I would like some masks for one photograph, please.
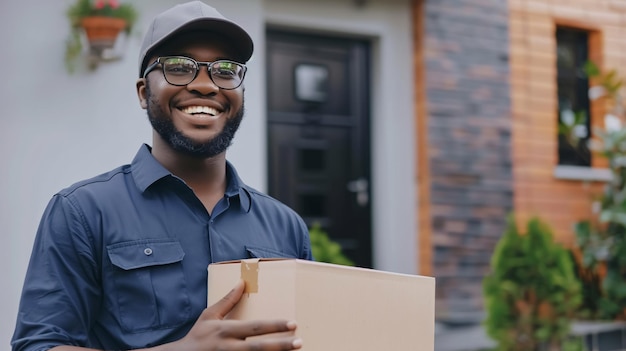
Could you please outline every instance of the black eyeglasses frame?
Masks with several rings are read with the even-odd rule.
[[[162,69],[163,76],[166,81],[170,84],[176,86],[184,86],[189,84],[194,81],[197,77],[200,71],[200,66],[206,66],[210,78],[213,83],[221,89],[226,90],[233,90],[239,88],[245,79],[245,75],[247,71],[247,67],[245,64],[230,60],[225,60],[225,59],[208,62],[198,61],[192,58],[185,56],[163,56],[157,58],[154,62],[147,67],[144,72],[142,78],[146,78],[147,75],[159,65],[162,65],[162,61],[168,59],[173,59],[177,58],[186,59],[190,60],[195,63],[196,69],[195,73],[192,79],[188,82],[184,84],[175,84],[169,81],[164,71]],[[216,63],[229,63],[237,65],[242,68],[241,79],[238,85],[234,87],[226,88],[219,85],[213,78],[211,71],[211,67]]]

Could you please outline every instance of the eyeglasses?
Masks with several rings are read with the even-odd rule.
[[[207,66],[209,76],[215,85],[222,89],[229,90],[236,89],[242,84],[247,68],[245,65],[233,61],[225,60],[219,60],[212,62],[199,62],[191,58],[182,56],[170,56],[157,58],[155,62],[148,66],[144,72],[143,78],[160,64],[162,67],[164,77],[168,83],[177,86],[183,86],[191,83],[197,76],[201,65]]]

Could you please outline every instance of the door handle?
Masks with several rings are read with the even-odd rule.
[[[351,192],[356,193],[356,201],[359,206],[364,207],[368,205],[369,201],[369,192],[368,194],[369,186],[369,181],[363,177],[358,177],[360,178],[347,182],[347,190]]]

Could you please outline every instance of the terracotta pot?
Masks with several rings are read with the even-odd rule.
[[[84,29],[88,40],[93,48],[109,48],[113,46],[118,35],[126,26],[126,22],[124,19],[100,16],[94,16],[90,17],[86,17],[81,20],[81,25]]]

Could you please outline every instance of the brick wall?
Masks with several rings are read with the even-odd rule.
[[[590,34],[590,57],[602,67],[618,69],[626,77],[626,0],[415,0],[416,76],[416,97],[418,152],[418,184],[421,273],[437,276],[437,313],[440,319],[461,317],[482,310],[482,277],[486,274],[493,247],[504,229],[506,215],[514,210],[520,227],[532,216],[538,216],[550,225],[559,241],[572,246],[574,238],[571,226],[578,220],[589,217],[592,196],[601,190],[602,183],[557,179],[554,175],[557,159],[556,27],[560,25],[588,30]],[[592,125],[601,125],[606,102],[599,100],[591,103]],[[597,169],[606,166],[606,161],[595,156],[591,165]]]
[[[437,279],[437,314],[440,319],[460,319],[471,318],[482,311],[482,279],[489,269],[489,261],[495,244],[503,231],[507,214],[513,209],[513,191],[511,153],[511,121],[510,112],[508,6],[506,0],[426,0],[416,5],[424,23],[415,24],[422,27],[423,36],[418,57],[423,57],[425,77],[417,77],[418,93],[423,90],[425,115],[418,116],[418,126],[427,129],[427,135],[418,131],[418,138],[427,138],[427,152],[420,153],[418,176],[424,166],[428,167],[429,189],[419,188],[429,192],[430,240],[432,250],[430,271]]]
[[[567,245],[572,245],[575,238],[572,229],[573,223],[591,215],[591,195],[600,191],[602,183],[556,179],[553,174],[558,161],[557,146],[557,115],[558,105],[557,96],[556,41],[555,34],[557,25],[589,30],[589,58],[604,67],[618,69],[626,75],[626,0],[573,0],[569,1],[545,0],[510,0],[511,74],[511,89],[514,130],[513,135],[513,158],[515,185],[514,205],[520,224],[532,216],[539,216],[551,226],[557,239]],[[603,125],[604,102],[599,100],[592,103],[591,110],[592,125]],[[607,163],[603,158],[592,157],[592,166],[601,168]]]

